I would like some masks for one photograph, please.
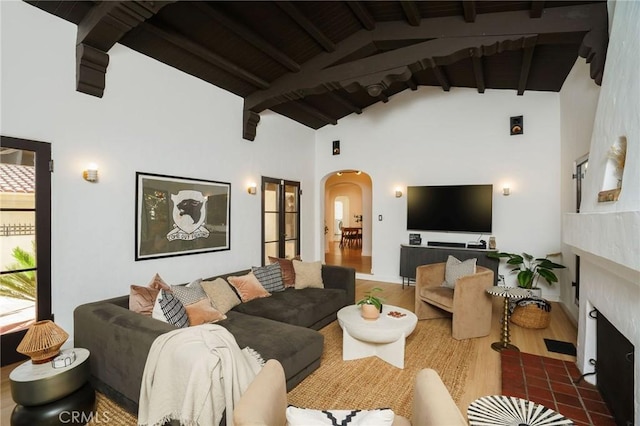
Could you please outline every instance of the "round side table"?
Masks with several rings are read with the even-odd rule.
[[[509,318],[509,300],[511,299],[518,300],[530,296],[530,292],[525,289],[517,287],[510,287],[494,286],[486,290],[487,293],[493,296],[504,298],[502,325],[502,337],[500,342],[495,342],[491,344],[492,350],[501,351],[506,349],[519,351],[518,347],[510,343]]]
[[[69,365],[55,369],[50,361],[42,364],[34,364],[29,360],[15,368],[9,375],[12,398],[17,404],[11,415],[11,426],[30,425],[58,425],[64,422],[72,424],[85,424],[90,420],[95,407],[95,392],[88,382],[90,373],[89,362],[89,350],[81,348],[61,350],[60,355],[64,357],[75,353],[75,361]]]
[[[480,398],[472,402],[467,409],[467,415],[470,426],[484,426],[488,425],[501,426],[529,426],[574,425],[573,421],[550,409],[534,402],[518,398],[499,395],[493,395]]]

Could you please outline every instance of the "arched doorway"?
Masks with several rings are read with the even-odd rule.
[[[355,268],[358,273],[371,274],[372,206],[371,199],[372,195],[372,182],[370,176],[364,172],[356,170],[339,170],[326,177],[324,188],[325,260],[325,264],[347,266]]]

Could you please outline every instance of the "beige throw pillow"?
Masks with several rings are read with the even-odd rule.
[[[297,260],[292,261],[295,272],[295,289],[301,289],[310,287],[317,288],[324,288],[322,277],[322,261],[310,262],[304,262]]]
[[[217,278],[212,281],[202,281],[201,285],[213,307],[225,314],[234,307],[242,302],[234,290],[230,286],[228,282],[222,278]]]
[[[474,274],[476,273],[476,267],[477,259],[474,258],[463,261],[461,261],[453,256],[449,255],[445,267],[445,280],[442,284],[442,286],[454,289],[456,281],[461,277]]]

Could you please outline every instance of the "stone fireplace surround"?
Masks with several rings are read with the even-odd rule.
[[[589,359],[596,359],[596,321],[588,315],[594,308],[601,312],[636,348],[640,348],[640,258],[639,236],[640,232],[640,212],[634,212],[613,212],[566,214],[564,218],[564,240],[581,259],[580,304],[578,318],[577,367],[583,374],[593,372],[595,368],[589,363]],[[636,421],[640,421],[640,358],[636,354],[634,362],[634,413]],[[585,380],[597,385],[597,374],[585,376]]]

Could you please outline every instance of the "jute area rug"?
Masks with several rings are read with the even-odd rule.
[[[454,399],[457,403],[463,394],[471,359],[475,359],[477,352],[475,339],[456,341],[451,336],[451,321],[446,319],[431,320],[419,321],[414,331],[406,340],[404,369],[397,368],[376,357],[347,361],[342,361],[342,330],[336,320],[320,331],[325,337],[321,366],[288,394],[288,402],[299,407],[319,409],[357,409],[390,408],[397,414],[411,418],[414,379],[418,371],[424,368],[431,368],[437,371]],[[91,425],[103,423],[108,415],[108,425],[121,426],[136,426],[137,418],[120,407],[101,393],[97,393],[97,417]]]
[[[415,331],[406,339],[404,370],[397,368],[376,357],[347,361],[342,361],[342,330],[336,320],[320,331],[325,336],[324,349],[320,368],[314,372],[288,394],[288,403],[299,407],[319,409],[357,409],[390,408],[397,414],[411,418],[414,381],[417,372],[424,368],[431,368],[437,371],[457,403],[463,394],[471,359],[475,359],[477,352],[475,339],[455,340],[451,337],[451,321],[446,319],[418,321]]]

